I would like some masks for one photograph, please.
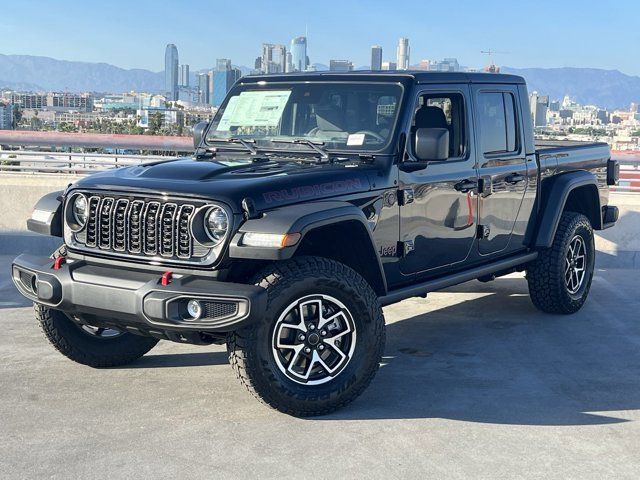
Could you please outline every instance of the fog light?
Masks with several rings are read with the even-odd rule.
[[[187,304],[187,312],[191,318],[191,319],[195,320],[199,319],[202,313],[202,307],[199,301],[197,300],[191,299]]]

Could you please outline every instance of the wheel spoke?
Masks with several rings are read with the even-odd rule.
[[[290,361],[287,367],[287,371],[295,375],[296,374],[298,374],[292,370],[295,366],[300,356],[300,353],[304,347],[304,345],[300,344],[302,345],[298,345],[290,347],[294,352]]]
[[[347,356],[335,343],[335,337],[334,339],[330,339],[325,341],[325,344],[331,347],[332,351],[339,355],[340,359],[340,361],[336,364],[339,365]]]
[[[320,317],[318,328],[320,329],[324,326],[332,322],[339,317],[343,317],[344,319],[344,312],[340,311],[326,318],[323,315],[321,310]]]

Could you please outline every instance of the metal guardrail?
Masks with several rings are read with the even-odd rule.
[[[107,148],[164,151],[169,155],[113,154],[62,152],[49,152],[22,150],[0,150],[0,174],[59,174],[84,175],[111,168],[116,168],[171,159],[175,154],[189,152],[193,150],[191,137],[168,137],[143,135],[95,134],[20,131],[0,130],[0,145],[17,146]],[[621,166],[619,185],[611,189],[620,192],[640,192],[640,152],[612,151],[612,158],[618,160]]]
[[[118,168],[171,159],[176,157],[172,156],[121,154],[73,153],[45,152],[16,150],[14,151],[0,151],[0,172],[8,174],[44,174],[48,173],[78,175],[85,175],[112,168]]]

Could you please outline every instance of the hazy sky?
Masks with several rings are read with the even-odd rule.
[[[318,0],[314,1],[248,0],[223,1],[105,0],[0,0],[0,53],[42,55],[60,59],[110,63],[125,68],[143,68],[162,71],[165,43],[176,43],[182,63],[189,63],[193,69],[212,67],[216,58],[231,58],[234,64],[250,66],[259,54],[261,42],[284,43],[308,30],[310,61],[327,64],[330,58],[351,59],[356,66],[369,65],[370,45],[382,44],[384,60],[394,59],[398,36],[410,38],[412,64],[423,58],[457,57],[462,65],[481,67],[487,61],[481,50],[491,49],[505,53],[495,54],[496,64],[517,67],[555,67],[568,66],[616,69],[628,74],[640,75],[640,0],[540,0],[527,2],[495,0],[428,0],[382,1]]]

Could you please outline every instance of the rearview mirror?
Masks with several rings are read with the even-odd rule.
[[[418,128],[415,134],[415,155],[419,161],[440,161],[447,160],[449,156],[449,131],[445,128]]]
[[[202,121],[193,126],[193,140],[194,148],[197,149],[202,141],[203,136],[206,129],[208,125],[208,122]]]

